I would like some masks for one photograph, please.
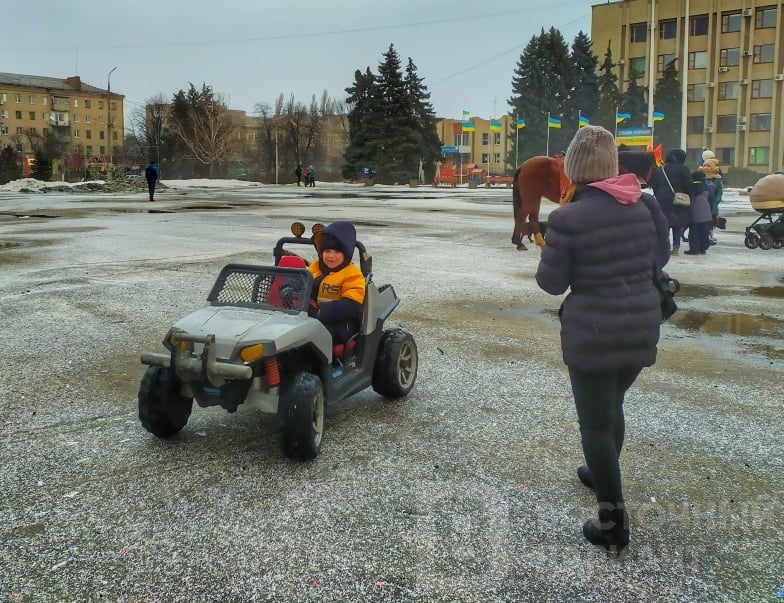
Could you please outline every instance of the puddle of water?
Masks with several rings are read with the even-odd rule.
[[[158,209],[132,208],[112,208],[109,210],[118,213],[138,213],[161,214],[165,214],[176,213],[172,210]]]
[[[784,321],[775,318],[762,316],[753,316],[746,314],[721,313],[707,312],[691,309],[680,309],[669,321],[682,329],[711,334],[730,334],[734,335],[779,338],[784,337]]]
[[[20,243],[16,242],[0,241],[0,250],[2,250],[20,247],[21,245]]]
[[[784,286],[761,286],[750,289],[750,294],[771,298],[778,298],[776,299],[784,298]]]
[[[730,292],[732,289],[725,287],[719,287],[707,285],[685,284],[681,283],[681,287],[677,295],[677,298],[683,298],[687,297],[694,298],[698,298],[716,296]]]

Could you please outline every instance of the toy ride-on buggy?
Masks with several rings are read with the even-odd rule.
[[[159,437],[171,437],[187,424],[194,398],[200,407],[219,406],[232,413],[243,403],[279,417],[281,449],[286,456],[301,459],[315,458],[321,450],[326,407],[371,386],[377,393],[390,400],[406,396],[414,386],[418,367],[418,350],[412,335],[399,328],[385,329],[383,325],[400,301],[391,284],[376,286],[371,274],[372,260],[361,241],[355,242],[367,286],[360,331],[344,344],[333,346],[331,334],[319,320],[308,315],[313,279],[303,258],[284,247],[313,244],[313,239],[304,237],[305,227],[299,222],[292,224],[293,237],[279,238],[274,250],[275,266],[228,264],[221,271],[207,298],[209,305],[178,320],[163,338],[166,353],[142,353],[141,362],[148,365],[139,388],[139,417],[144,428]]]

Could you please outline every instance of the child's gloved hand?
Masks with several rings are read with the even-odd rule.
[[[319,307],[317,303],[313,300],[309,300],[308,311],[308,315],[311,317],[318,318],[319,312]]]

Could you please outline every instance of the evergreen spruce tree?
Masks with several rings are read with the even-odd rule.
[[[547,32],[542,29],[540,35],[531,38],[517,64],[512,81],[513,96],[507,101],[511,107],[510,114],[515,118],[524,118],[527,126],[519,132],[519,150],[512,145],[508,161],[514,165],[516,155],[520,163],[532,156],[545,154],[547,146],[548,125],[547,116],[562,120],[562,129],[550,129],[550,154],[566,149],[576,127],[578,115],[568,115],[570,94],[575,81],[575,71],[569,56],[568,48],[560,32],[552,28]]]
[[[52,165],[51,160],[40,150],[35,152],[33,168],[31,172],[31,177],[42,181],[46,181],[50,180],[52,172]]]
[[[380,102],[380,94],[374,75],[368,66],[363,74],[359,69],[355,71],[354,85],[345,89],[348,95],[346,101],[350,109],[348,114],[349,132],[349,139],[345,154],[345,163],[342,169],[343,176],[348,179],[356,178],[360,170],[365,167],[375,168],[380,155],[380,146],[383,139],[383,108]]]
[[[616,112],[620,104],[620,95],[617,84],[618,76],[613,72],[616,65],[613,60],[609,41],[607,48],[597,81],[599,99],[595,117],[592,117],[592,124],[602,126],[612,132],[615,132],[616,120]]]
[[[581,113],[589,118],[592,124],[596,125],[598,116],[595,115],[599,100],[598,78],[597,73],[598,57],[593,54],[591,39],[581,30],[576,36],[572,44],[571,58],[574,66],[576,78],[575,86],[572,92],[570,102],[575,112]]]
[[[425,173],[425,182],[431,182],[434,176],[435,165],[440,155],[440,149],[441,145],[436,126],[436,116],[430,101],[430,95],[423,83],[422,79],[418,75],[416,66],[409,56],[405,72],[405,78],[408,94],[413,100],[414,116],[418,130],[420,157]]]
[[[676,148],[680,146],[682,110],[681,103],[682,90],[678,76],[678,71],[675,65],[676,59],[673,59],[666,67],[657,82],[654,94],[654,108],[656,112],[664,113],[665,119],[654,122],[654,145],[661,144],[663,149]]]
[[[629,75],[629,80],[627,90],[622,94],[621,107],[620,111],[631,114],[631,118],[624,123],[624,127],[643,127],[647,126],[647,111],[646,88],[638,85],[637,80],[641,75],[632,69]]]

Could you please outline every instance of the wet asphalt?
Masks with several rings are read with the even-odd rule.
[[[508,191],[323,185],[309,191],[288,186],[209,190],[171,186],[149,204],[142,194],[0,192],[0,368],[0,601],[764,601],[784,597],[784,437],[780,428],[784,347],[784,250],[747,250],[742,229],[755,218],[741,196],[729,202],[730,226],[706,257],[674,257],[667,269],[683,283],[678,314],[663,326],[657,365],[644,371],[626,399],[627,436],[622,465],[633,542],[626,560],[615,560],[583,541],[580,525],[595,512],[591,493],[578,482],[574,470],[583,461],[568,380],[559,351],[558,299],[539,291],[533,279],[539,255],[534,245],[522,253],[509,243],[512,225]],[[235,413],[195,407],[186,429],[167,441],[144,431],[136,417],[141,351],[162,351],[160,342],[172,321],[202,306],[220,268],[228,262],[271,263],[273,245],[295,218],[309,224],[351,218],[373,259],[375,282],[393,284],[402,301],[388,323],[413,333],[421,359],[417,384],[407,399],[388,403],[368,389],[329,409],[322,453],[305,464],[283,457],[274,418],[242,407]]]

